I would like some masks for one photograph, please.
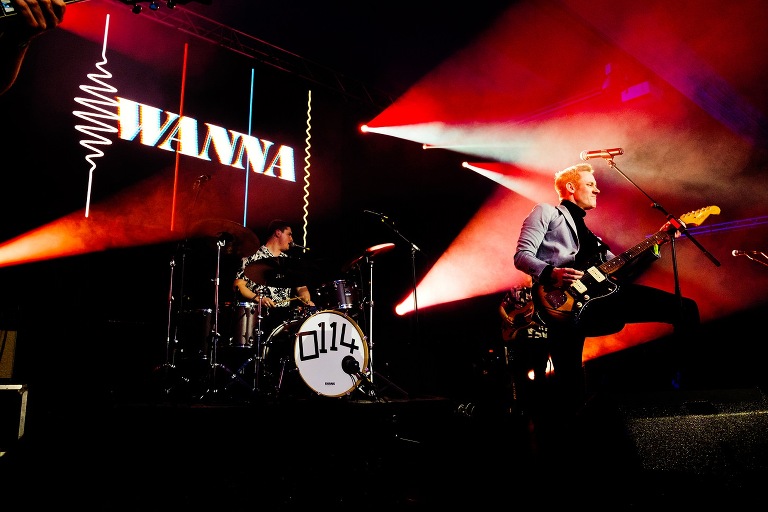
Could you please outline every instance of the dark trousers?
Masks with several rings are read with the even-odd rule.
[[[549,350],[546,338],[532,338],[520,337],[507,343],[507,358],[509,371],[512,379],[514,406],[516,412],[522,415],[535,416],[540,412],[540,407],[545,396],[547,380],[546,372],[549,359]],[[533,374],[533,380],[530,375],[531,370]]]
[[[673,325],[675,346],[672,354],[679,368],[677,377],[682,378],[679,373],[684,372],[686,355],[698,337],[700,322],[698,306],[694,300],[659,289],[639,284],[628,284],[619,287],[617,291],[606,297],[593,300],[586,305],[577,323],[563,322],[547,322],[549,346],[554,372],[555,403],[566,416],[573,413],[583,406],[586,399],[585,379],[582,362],[582,352],[586,336],[606,335],[618,332],[628,323],[660,322]]]

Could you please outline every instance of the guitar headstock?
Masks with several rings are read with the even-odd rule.
[[[698,226],[702,224],[710,215],[715,215],[720,214],[720,208],[717,206],[708,206],[685,214],[680,217],[680,219],[687,227]]]

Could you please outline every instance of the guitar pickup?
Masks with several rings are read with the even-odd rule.
[[[587,272],[596,282],[601,282],[605,280],[605,276],[598,268],[593,266],[588,269]]]
[[[0,6],[2,9],[4,17],[6,15],[16,14],[15,9],[13,5],[10,1],[11,0],[4,0],[0,1]]]

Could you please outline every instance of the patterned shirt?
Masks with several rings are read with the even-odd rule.
[[[235,279],[241,279],[246,281],[247,288],[252,292],[257,294],[261,291],[262,296],[271,298],[276,303],[276,307],[286,307],[290,306],[290,300],[292,292],[291,288],[276,287],[261,285],[248,278],[245,274],[245,269],[248,265],[261,259],[275,257],[264,244],[255,253],[247,257],[242,258],[240,268],[235,275]],[[287,254],[282,253],[277,257],[287,257]]]

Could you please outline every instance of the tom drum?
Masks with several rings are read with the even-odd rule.
[[[323,309],[348,311],[360,307],[361,296],[360,289],[355,282],[343,280],[337,280],[330,283],[323,284],[317,291],[317,302]]]
[[[251,302],[239,302],[226,305],[232,310],[228,311],[230,315],[229,322],[231,336],[230,341],[230,346],[235,347],[250,348],[255,344],[257,339],[258,319],[258,307],[257,303]]]

